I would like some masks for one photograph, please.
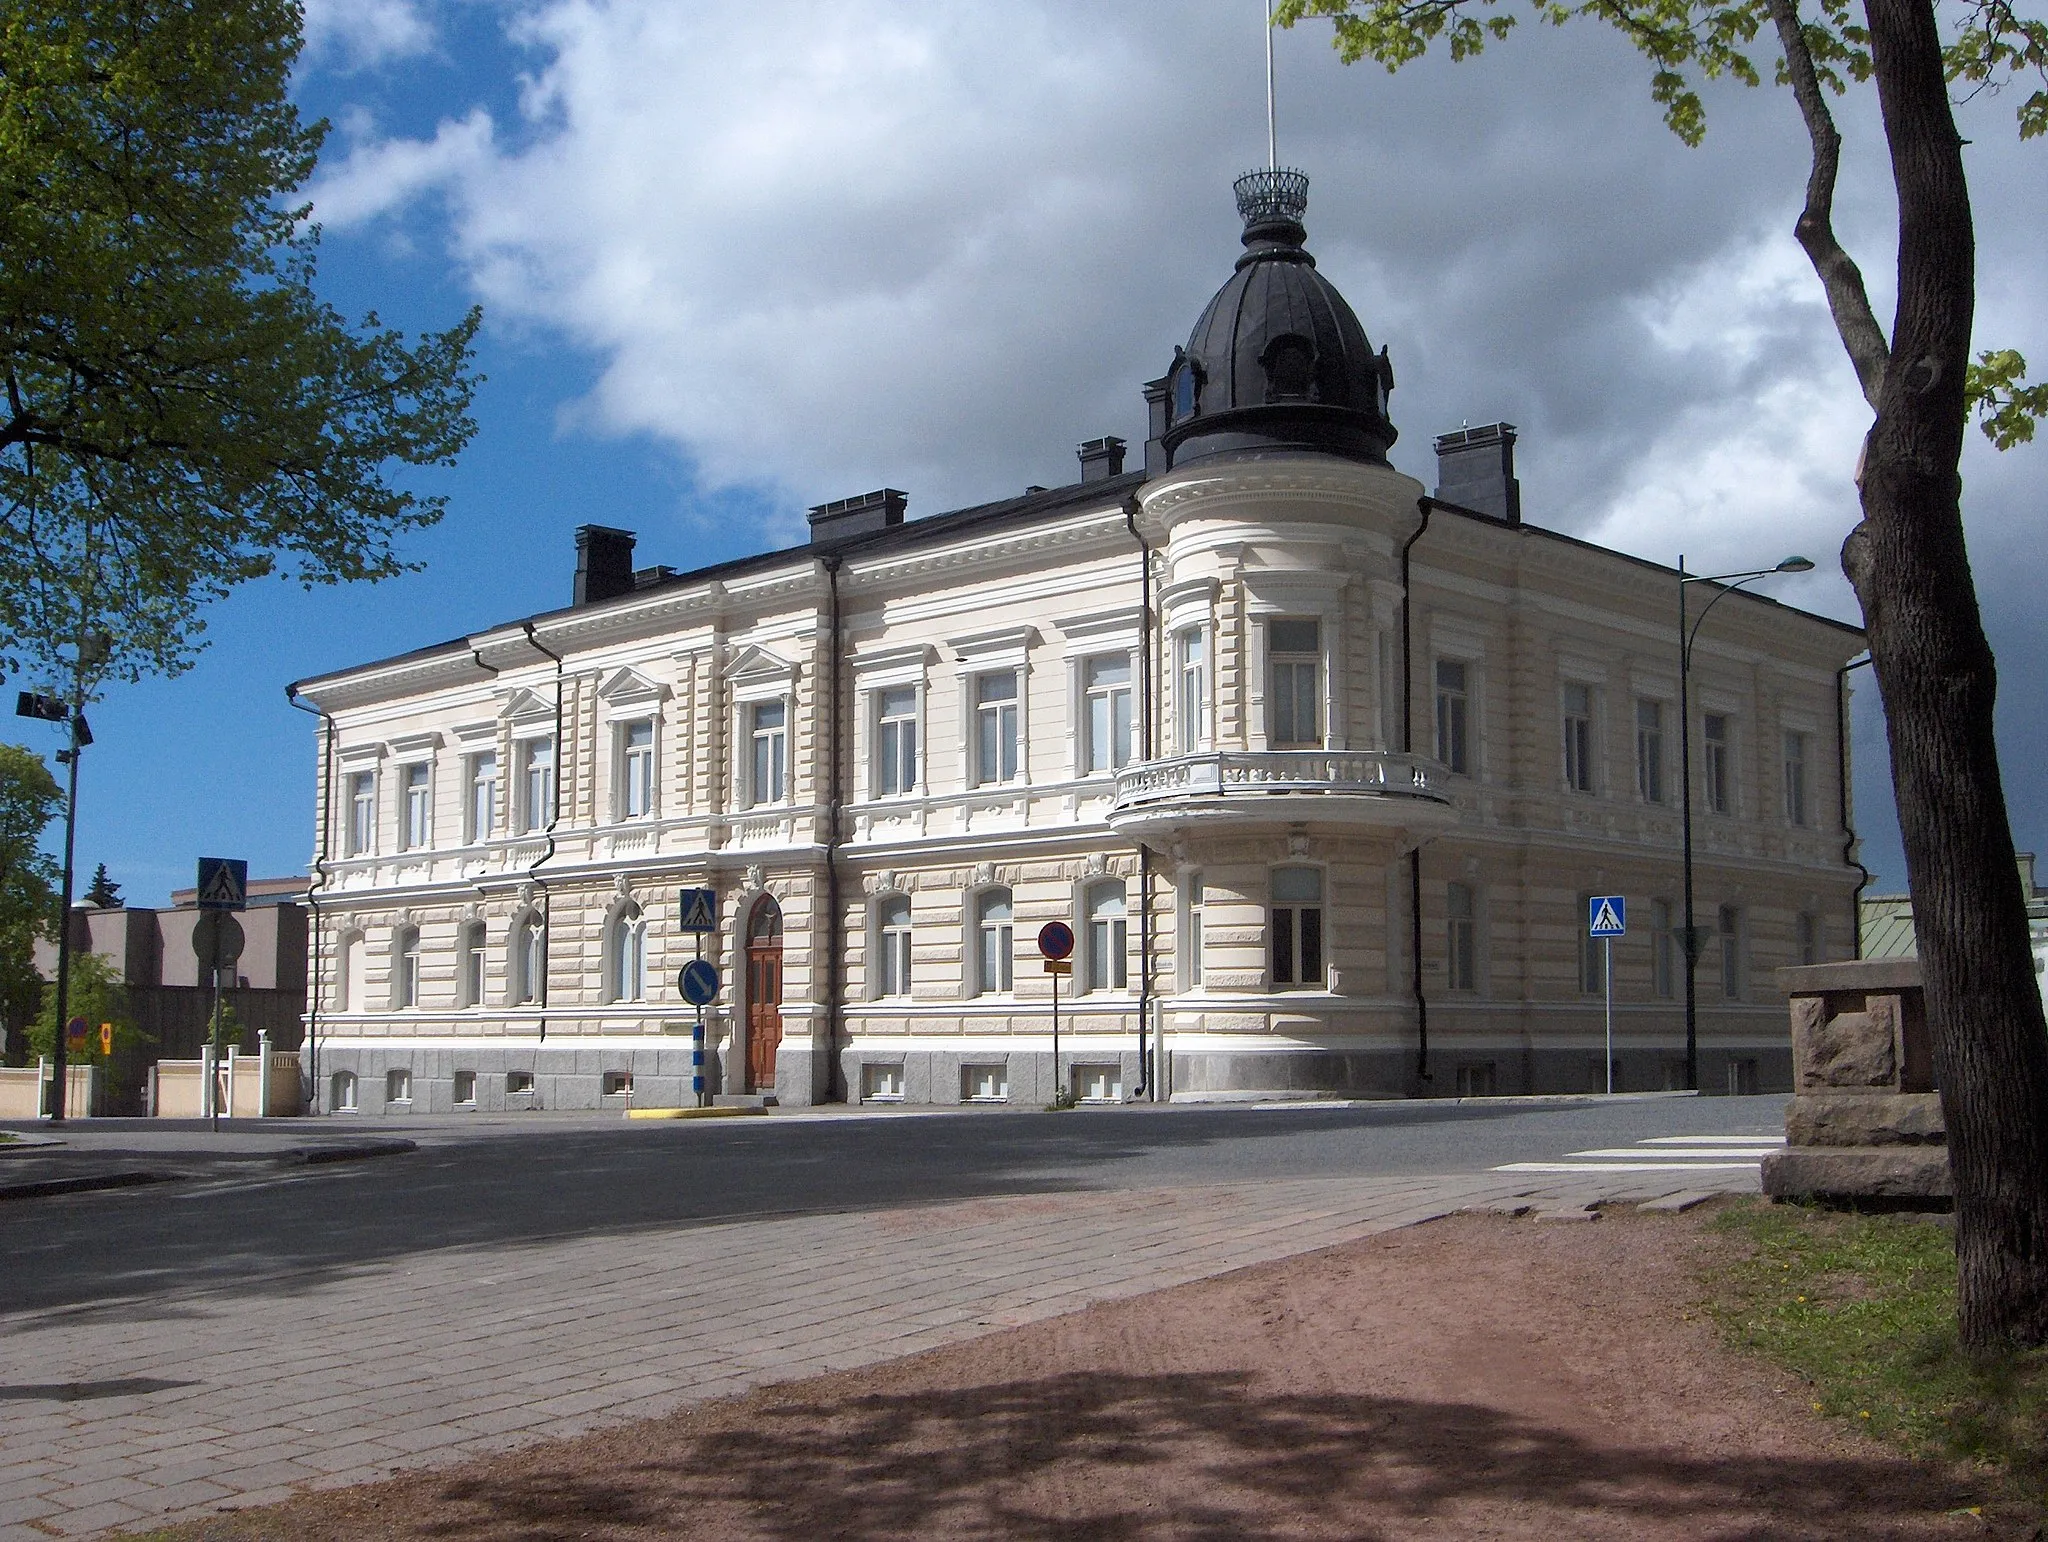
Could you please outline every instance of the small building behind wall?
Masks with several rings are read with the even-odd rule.
[[[1127,470],[1121,440],[1087,441],[1075,483],[920,519],[893,488],[816,506],[807,544],[691,572],[636,565],[629,531],[583,527],[568,607],[295,686],[324,716],[317,805],[314,1070],[323,1107],[362,1113],[684,1102],[691,1021],[674,978],[700,947],[726,981],[709,1023],[711,1074],[724,1094],[954,1104],[1327,1094],[1389,1097],[1591,1090],[1605,1085],[1601,973],[1584,928],[1588,894],[1627,894],[1633,931],[1616,949],[1616,1048],[1624,1088],[1675,1086],[1684,1062],[1676,573],[1524,522],[1510,425],[1460,429],[1437,440],[1436,493],[1390,464],[1392,366],[1304,249],[1304,188],[1261,174],[1240,187],[1246,252],[1146,400],[1144,464]],[[1858,631],[1742,591],[1701,632],[1691,678],[1702,1087],[1788,1087],[1791,1068],[1776,966],[1850,956],[1856,928],[1835,672],[1863,646]],[[1051,986],[1031,941],[1054,918],[1078,937],[1053,1065]],[[701,939],[679,928],[678,889],[716,890],[719,930]]]

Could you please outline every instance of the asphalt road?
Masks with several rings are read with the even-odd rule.
[[[1392,1103],[1324,1108],[1134,1107],[1059,1115],[1017,1111],[672,1122],[521,1117],[495,1121],[365,1121],[348,1133],[410,1136],[419,1150],[340,1166],[283,1171],[256,1165],[240,1176],[14,1203],[0,1208],[0,1298],[14,1311],[75,1306],[216,1285],[288,1293],[313,1278],[439,1249],[643,1231],[783,1215],[874,1210],[985,1196],[1156,1188],[1332,1176],[1480,1173],[1506,1161],[1546,1160],[1666,1134],[1782,1135],[1783,1096],[1553,1105]]]

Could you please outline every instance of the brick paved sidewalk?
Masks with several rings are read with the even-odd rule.
[[[820,1371],[851,1368],[1433,1218],[1457,1209],[1519,1201],[1555,1211],[1670,1193],[1670,1177],[1619,1174],[1561,1181],[1491,1173],[1446,1178],[1334,1179],[995,1198],[876,1212],[796,1215],[491,1247],[424,1251],[372,1266],[265,1280],[245,1289],[192,1291],[0,1317],[10,1385],[0,1386],[0,1542],[135,1528],[569,1434]],[[1754,1175],[1723,1174],[1731,1188],[1755,1188]]]

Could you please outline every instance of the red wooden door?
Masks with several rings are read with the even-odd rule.
[[[747,1057],[748,1091],[773,1092],[775,1085],[776,1057],[781,1036],[782,970],[782,916],[773,898],[763,896],[755,906],[749,921],[746,949]]]

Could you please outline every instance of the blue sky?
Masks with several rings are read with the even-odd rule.
[[[186,676],[108,691],[82,771],[79,874],[103,861],[133,903],[162,903],[203,854],[245,856],[258,875],[303,871],[310,856],[314,720],[286,704],[285,683],[566,602],[579,523],[637,529],[641,562],[691,567],[790,541],[807,505],[885,484],[906,488],[914,516],[1074,477],[1073,445],[1106,432],[1142,439],[1139,383],[1161,372],[1236,251],[1230,177],[1264,157],[1260,5],[1242,0],[1179,0],[1110,11],[1061,0],[709,7],[663,0],[310,0],[301,107],[335,124],[312,195],[324,229],[321,289],[343,312],[425,329],[484,304],[477,437],[458,467],[414,479],[449,498],[448,518],[407,547],[423,571],[373,588],[246,587],[207,615],[211,646]],[[1845,620],[1856,614],[1835,555],[1856,514],[1849,474],[1867,417],[1790,230],[1804,178],[1803,138],[1790,102],[1772,91],[1714,90],[1707,146],[1688,152],[1659,125],[1639,62],[1593,29],[1532,33],[1472,64],[1428,61],[1396,77],[1337,65],[1322,31],[1279,37],[1281,158],[1311,173],[1310,246],[1396,363],[1396,464],[1431,483],[1430,435],[1468,422],[1517,422],[1526,517],[1647,557],[1719,572],[1807,553],[1820,568],[1770,592]],[[2003,679],[2000,737],[2019,844],[2048,848],[2048,731],[2039,708],[2048,629],[2035,589],[2047,445],[2000,456],[1974,441],[1964,467],[1973,558]],[[2048,358],[2048,151],[2014,142],[2008,101],[1965,110],[1980,223],[1980,340]],[[1852,98],[1839,225],[1887,313],[1891,211],[1872,104]],[[1865,672],[1854,728],[1859,818],[1881,886],[1903,885],[1874,693]],[[54,750],[56,731],[17,722],[15,739]]]

